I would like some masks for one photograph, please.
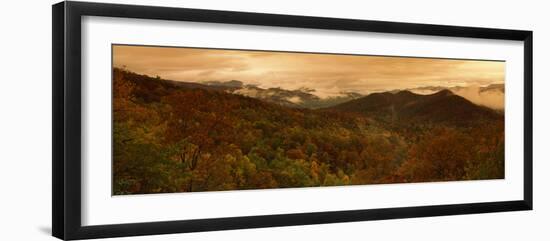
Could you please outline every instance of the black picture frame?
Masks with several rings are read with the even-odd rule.
[[[532,171],[532,111],[533,35],[532,31],[451,26],[314,17],[208,10],[80,2],[61,2],[52,6],[53,40],[52,48],[53,110],[52,158],[53,162],[52,229],[53,236],[62,239],[80,239],[206,231],[344,222],[421,217],[496,212],[526,210],[533,210]],[[81,221],[81,125],[81,20],[82,16],[94,16],[220,23],[266,26],[274,26],[334,30],[364,31],[369,32],[441,36],[524,41],[524,191],[523,200],[410,207],[289,214],[155,222],[137,223],[91,226],[82,226]]]

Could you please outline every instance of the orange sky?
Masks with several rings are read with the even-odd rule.
[[[504,83],[505,62],[417,58],[362,56],[327,54],[310,54],[298,53],[187,48],[151,47],[114,45],[113,50],[113,63],[115,67],[125,66],[128,70],[152,76],[158,76],[167,79],[190,82],[239,80],[247,84],[253,84],[262,87],[280,87],[286,89],[297,89],[303,87],[315,89],[318,95],[323,96],[337,95],[340,91],[352,91],[365,94],[375,91],[411,88],[425,86],[457,86],[486,85],[494,83]]]

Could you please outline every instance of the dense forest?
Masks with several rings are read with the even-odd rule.
[[[373,94],[321,109],[295,108],[228,92],[221,88],[194,83],[184,84],[138,74],[123,69],[113,68],[113,195],[131,194],[208,191],[369,184],[493,179],[504,178],[504,117],[502,113],[475,104],[446,90],[430,95],[418,95],[407,91]]]

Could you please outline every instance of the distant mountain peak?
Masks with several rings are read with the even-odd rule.
[[[433,94],[433,95],[446,96],[450,96],[455,95],[451,90],[447,89],[443,89],[439,91]]]
[[[401,90],[396,92],[393,94],[400,95],[418,95],[408,90]]]
[[[308,93],[311,93],[316,91],[315,89],[304,87],[302,87],[297,90]]]
[[[473,103],[491,108],[500,111],[504,110],[504,103],[505,83],[493,83],[488,85],[482,86],[478,85],[462,86],[445,87],[437,86],[427,86],[419,87],[408,89],[414,93],[422,95],[431,95],[435,94],[440,91],[445,89],[449,90],[454,94],[465,98]]]
[[[204,84],[209,85],[225,87],[238,88],[239,88],[243,87],[244,83],[242,81],[236,80],[229,80],[229,81],[222,82],[224,81],[209,81],[203,82]]]
[[[503,93],[505,92],[504,84],[490,84],[490,85],[483,87],[481,87],[479,91],[480,93],[482,92],[493,91],[497,91]]]
[[[459,125],[466,125],[467,123],[481,119],[494,119],[501,118],[497,112],[485,107],[476,105],[464,98],[447,89],[444,89],[432,94],[426,95],[416,94],[407,90],[394,93],[388,92],[374,93],[361,98],[349,101],[330,108],[335,110],[360,113],[364,114],[370,117],[392,122],[399,121],[440,122],[453,123]]]

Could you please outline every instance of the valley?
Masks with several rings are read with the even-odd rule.
[[[158,193],[329,186],[492,179],[504,178],[504,110],[481,105],[459,94],[459,89],[431,88],[362,94],[355,92],[342,92],[337,95],[321,98],[314,89],[305,88],[290,90],[279,88],[263,88],[233,80],[225,82],[186,82],[165,80],[114,68],[113,73],[113,156],[114,194]],[[501,91],[499,87],[490,85],[479,89],[477,93]]]

